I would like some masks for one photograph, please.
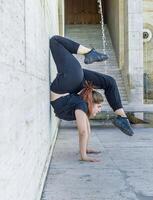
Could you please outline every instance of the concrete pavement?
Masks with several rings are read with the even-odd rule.
[[[78,146],[78,135],[75,122],[65,123],[63,121],[59,132],[49,169],[41,200],[120,200],[153,200],[153,128],[145,128],[141,126],[134,127],[135,135],[132,137],[127,136],[115,127],[109,125],[108,127],[102,126],[101,123],[92,122],[92,133],[89,146],[102,151],[102,153],[98,155],[93,155],[93,156],[102,160],[98,163],[92,163],[79,161]]]

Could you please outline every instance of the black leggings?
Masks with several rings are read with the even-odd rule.
[[[50,40],[50,49],[56,65],[57,69],[57,75],[53,82],[52,82],[50,86],[50,90],[56,93],[62,94],[65,93],[78,93],[81,89],[82,91],[85,81],[90,81],[99,89],[103,89],[108,102],[114,111],[118,109],[123,107],[122,105],[120,96],[116,82],[114,78],[110,76],[100,73],[94,71],[86,70],[88,69],[83,69],[78,61],[72,54],[77,54],[77,51],[80,44],[67,38],[61,36],[55,35]]]

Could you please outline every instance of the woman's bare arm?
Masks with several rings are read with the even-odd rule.
[[[91,132],[90,123],[88,118],[86,119],[87,121],[87,125],[88,133],[87,146],[86,153],[88,149],[89,140]]]
[[[100,160],[98,160],[93,158],[88,157],[86,152],[87,148],[88,136],[88,128],[87,119],[88,119],[86,114],[81,110],[77,109],[79,110],[75,110],[75,113],[76,119],[79,135],[79,144],[80,152],[81,160],[92,162],[96,162]]]
[[[86,152],[90,154],[90,153],[94,154],[98,154],[102,152],[101,151],[95,150],[91,148],[88,147],[89,143],[89,139],[91,134],[91,128],[89,119],[87,117],[87,122],[88,134],[87,147]]]

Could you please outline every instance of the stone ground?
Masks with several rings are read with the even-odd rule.
[[[111,126],[106,127],[101,124],[102,123],[92,122],[92,133],[89,146],[102,151],[102,153],[98,155],[93,155],[93,156],[102,160],[98,163],[92,163],[79,161],[78,146],[78,135],[75,122],[69,124],[62,122],[56,143],[45,184],[41,200],[119,200],[153,200],[153,128],[149,128],[141,126],[134,126],[135,135],[132,137],[127,136],[115,127]]]

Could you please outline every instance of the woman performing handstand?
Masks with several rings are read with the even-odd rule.
[[[89,117],[94,116],[101,111],[103,99],[102,95],[95,89],[103,89],[107,100],[116,115],[115,119],[113,120],[113,124],[118,127],[121,131],[130,136],[132,136],[134,133],[128,120],[123,108],[118,88],[116,82],[112,77],[98,72],[92,71],[86,69],[82,69],[80,64],[76,58],[71,54],[80,54],[85,56],[84,62],[87,64],[90,64],[94,62],[99,62],[108,59],[107,55],[98,52],[94,49],[90,49],[70,39],[60,36],[56,35],[50,38],[50,49],[57,68],[57,75],[53,82],[52,82],[50,86],[51,94],[51,104],[57,117],[69,121],[76,120],[78,130],[79,134],[79,138],[80,160],[92,162],[100,161],[88,156],[88,153],[97,153],[99,152],[87,148],[88,144],[90,132],[90,128]]]

